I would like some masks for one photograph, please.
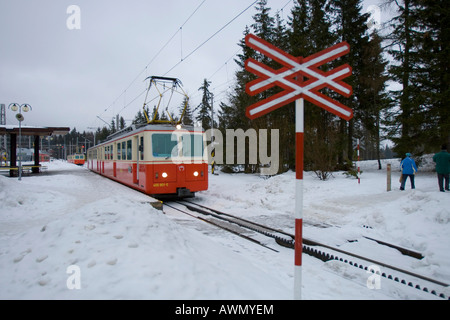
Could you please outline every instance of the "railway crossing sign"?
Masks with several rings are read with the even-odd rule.
[[[252,96],[276,86],[281,87],[283,91],[247,107],[246,116],[250,119],[254,119],[266,114],[291,102],[296,101],[295,121],[296,127],[296,180],[295,203],[295,218],[294,299],[301,299],[302,272],[301,271],[302,261],[303,175],[304,108],[303,101],[305,99],[318,106],[348,121],[353,117],[353,110],[318,91],[323,88],[327,87],[348,98],[352,93],[352,87],[341,80],[352,74],[352,68],[347,64],[338,67],[326,72],[322,71],[318,67],[350,52],[350,47],[347,42],[342,42],[305,58],[292,56],[268,42],[252,34],[248,34],[245,39],[247,46],[261,53],[282,65],[281,69],[275,70],[252,58],[247,59],[245,63],[245,69],[260,77],[246,84],[246,93]]]
[[[294,57],[252,34],[248,34],[246,38],[246,45],[262,53],[266,56],[285,66],[277,71],[251,58],[245,61],[245,69],[260,77],[246,85],[246,92],[253,96],[277,85],[285,90],[268,98],[248,107],[246,111],[247,117],[251,119],[257,118],[299,98],[303,98],[346,120],[350,120],[353,114],[351,109],[319,92],[323,87],[328,87],[348,98],[352,93],[352,87],[340,80],[352,74],[352,68],[346,64],[327,72],[320,71],[318,67],[339,57],[350,52],[350,47],[345,41],[307,57]],[[310,78],[306,81],[296,80],[297,76],[301,79],[305,77]]]

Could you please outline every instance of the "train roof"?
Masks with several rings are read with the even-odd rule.
[[[177,130],[177,126],[169,123],[165,124],[158,123],[160,124],[142,124],[132,125],[128,127],[114,133],[108,136],[105,140],[98,144],[99,145],[107,143],[111,141],[119,139],[126,136],[144,131],[172,131]],[[203,128],[199,127],[195,127],[191,125],[181,125],[181,129],[189,131],[193,131],[204,132]]]

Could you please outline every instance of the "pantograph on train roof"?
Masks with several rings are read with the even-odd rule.
[[[149,81],[149,83],[143,105],[143,110],[148,124],[167,123],[175,125],[181,124],[183,118],[188,104],[189,98],[185,91],[183,90],[181,81],[176,78],[156,76],[151,76],[144,79]],[[183,109],[179,119],[175,118],[168,109],[174,96],[174,94],[183,96]],[[154,105],[155,108],[152,120],[150,119],[145,107],[156,100],[158,100],[156,105]],[[160,107],[168,116],[168,120],[161,119],[157,119],[158,113]],[[166,104],[164,99],[165,95],[169,95],[168,101]],[[155,97],[151,97],[153,93],[157,93]]]

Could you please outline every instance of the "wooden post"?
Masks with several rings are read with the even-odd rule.
[[[391,191],[391,164],[387,164],[387,190],[388,192]]]

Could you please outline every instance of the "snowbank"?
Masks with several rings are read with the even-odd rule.
[[[147,196],[90,172],[84,168],[54,160],[45,175],[23,177],[21,182],[14,178],[0,177],[0,299],[291,299],[293,280],[293,250],[269,243],[280,252],[271,251],[189,218],[173,214],[165,214],[151,207]],[[364,167],[361,184],[336,172],[330,181],[320,181],[306,172],[304,186],[304,236],[347,250],[381,259],[388,259],[390,263],[409,268],[415,272],[450,283],[450,266],[448,226],[450,219],[450,194],[438,192],[436,179],[433,174],[418,173],[415,190],[385,192],[385,173]],[[232,214],[237,214],[293,232],[294,173],[290,172],[264,180],[256,175],[224,174],[210,177],[210,189],[197,195],[197,201]],[[370,290],[367,286],[368,273],[337,261],[323,262],[305,255],[303,265],[303,297],[307,299],[434,299],[431,294],[383,279],[380,289]],[[423,252],[425,258],[421,260],[411,258],[362,238],[364,234]],[[398,178],[398,173],[394,171],[393,184]]]
[[[70,164],[56,162],[51,164],[48,175],[25,177],[21,181],[0,176],[0,270],[0,299],[214,299],[254,299],[289,298],[289,291],[281,289],[272,276],[239,255],[224,247],[213,242],[206,235],[183,228],[149,205],[149,197]],[[81,288],[69,290],[74,285],[75,273],[69,266],[78,266]],[[262,278],[267,280],[263,283],[259,282]]]

